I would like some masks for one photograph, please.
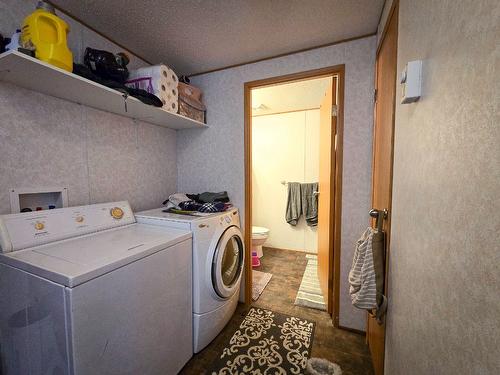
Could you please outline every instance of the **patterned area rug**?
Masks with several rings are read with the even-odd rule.
[[[272,274],[254,270],[252,270],[252,299],[253,301],[257,301],[257,300],[262,293],[272,277]]]
[[[299,318],[278,313],[268,310],[252,307],[238,329],[233,335],[220,356],[214,363],[209,373],[213,375],[234,375],[245,374],[262,375],[267,374],[271,375],[303,374],[311,351],[315,325],[314,322]]]
[[[318,265],[316,255],[307,254],[306,257],[308,261],[304,273],[295,301],[295,305],[298,305],[322,310],[326,310],[326,305],[322,293],[317,272]]]

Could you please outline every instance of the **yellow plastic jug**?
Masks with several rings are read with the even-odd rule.
[[[21,46],[27,46],[31,44],[36,48],[35,52],[35,56],[39,59],[60,68],[71,72],[73,68],[73,56],[67,45],[67,35],[69,32],[69,27],[67,23],[56,15],[53,6],[41,1],[37,4],[37,9],[24,20],[21,33]]]

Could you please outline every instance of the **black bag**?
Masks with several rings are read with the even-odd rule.
[[[10,44],[10,39],[8,38],[4,38],[0,33],[0,53],[6,52],[5,47],[9,42]]]
[[[95,74],[101,78],[107,80],[112,80],[123,84],[128,77],[129,73],[127,67],[119,64],[115,55],[110,52],[102,50],[98,50],[87,47],[84,56],[84,64]]]

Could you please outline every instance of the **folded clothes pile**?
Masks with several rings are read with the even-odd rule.
[[[212,193],[211,191],[199,194],[191,194],[177,193],[173,194],[163,203],[168,211],[175,212],[195,212],[210,213],[223,212],[232,207],[227,192]]]
[[[206,192],[199,194],[187,194],[187,197],[199,203],[211,203],[218,202],[229,203],[230,201],[228,195],[226,191],[216,193],[210,192]]]
[[[210,212],[222,212],[227,209],[226,204],[222,202],[206,203],[201,203],[193,201],[187,201],[179,204],[180,209],[186,211]]]

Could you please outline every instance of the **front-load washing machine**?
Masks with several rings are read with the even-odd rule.
[[[195,353],[199,352],[217,336],[233,315],[237,305],[244,261],[244,241],[240,228],[238,209],[233,209],[223,212],[200,217],[163,212],[163,208],[150,210],[136,213],[136,218],[139,223],[191,230],[193,237],[193,349]]]

